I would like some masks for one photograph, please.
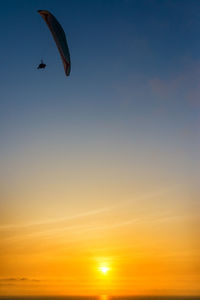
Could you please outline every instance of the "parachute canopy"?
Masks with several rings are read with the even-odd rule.
[[[38,10],[38,13],[42,16],[46,23],[48,27],[51,32],[58,49],[63,63],[66,76],[69,76],[71,68],[70,56],[68,47],[65,33],[63,29],[59,23],[56,19],[49,11],[43,10]]]

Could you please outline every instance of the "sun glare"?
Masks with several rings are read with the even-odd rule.
[[[100,266],[99,269],[103,274],[106,274],[109,270],[110,269],[106,266]]]

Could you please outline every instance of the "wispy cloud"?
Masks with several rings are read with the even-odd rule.
[[[40,282],[40,280],[36,279],[35,279],[24,277],[19,278],[15,277],[11,277],[9,278],[0,278],[0,282],[22,282],[26,281],[35,282]]]
[[[52,220],[46,220],[42,222],[33,223],[17,225],[12,225],[0,226],[0,232],[3,239],[15,241],[15,239],[40,238],[50,239],[54,238],[58,239],[63,236],[68,236],[68,241],[76,239],[77,235],[81,240],[81,235],[87,232],[92,232],[97,231],[99,232],[113,230],[116,228],[131,226],[133,224],[138,224],[146,222],[146,221],[153,222],[169,221],[176,217],[165,210],[164,215],[160,210],[159,214],[154,212],[149,212],[143,204],[143,209],[139,211],[137,209],[137,214],[131,218],[126,214],[118,220],[114,217],[110,219],[112,213],[122,209],[125,211],[129,211],[129,206],[139,202],[145,202],[150,199],[155,199],[164,195],[169,192],[172,192],[176,187],[171,187],[159,190],[154,192],[148,193],[123,201],[117,202],[111,206],[88,211],[64,218]],[[89,219],[86,217],[94,217]],[[101,221],[103,216],[103,224]]]
[[[168,78],[156,77],[149,79],[148,83],[151,90],[153,94],[161,100],[164,99],[164,100],[168,99],[168,101],[174,101],[175,97],[178,99],[185,99],[189,103],[194,106],[200,105],[199,97],[200,93],[199,74],[200,76],[200,61],[190,61],[185,64],[185,68],[177,74],[173,74]]]
[[[1,225],[0,227],[0,231],[12,230],[28,228],[35,227],[43,225],[54,225],[62,223],[67,221],[84,218],[85,217],[99,214],[107,212],[110,208],[108,207],[107,207],[95,210],[93,210],[77,214],[64,218],[55,219],[51,220],[47,220],[39,222],[22,224],[16,224]]]

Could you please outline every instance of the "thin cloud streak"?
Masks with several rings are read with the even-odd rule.
[[[109,212],[116,208],[124,207],[132,203],[149,199],[163,195],[172,190],[172,188],[167,188],[169,189],[162,190],[148,194],[147,193],[141,196],[134,199],[121,202],[111,206],[74,215],[69,217],[56,220],[50,220],[42,222],[27,224],[19,225],[13,226],[15,225],[0,226],[0,232],[3,234],[2,239],[7,240],[17,240],[22,238],[43,237],[50,239],[56,237],[57,238],[68,232],[71,235],[69,236],[82,234],[86,232],[98,231],[102,231],[109,230],[121,227],[130,226],[135,223],[141,224],[147,221],[155,223],[156,222],[163,222],[182,218],[182,216],[172,215],[171,216],[171,212],[164,212],[164,215],[152,213],[148,212],[147,214],[144,212],[137,213],[137,217],[126,220],[121,220],[113,224],[108,224],[110,221],[110,216],[107,220],[107,224],[102,226],[97,224],[98,221],[92,222],[92,224],[84,223],[86,224],[62,224],[65,222],[76,220],[87,217],[92,216],[100,215],[104,213]]]
[[[27,281],[36,282],[40,282],[40,280],[36,279],[28,278],[24,277],[18,278],[10,277],[12,278],[0,278],[0,282],[22,282]]]
[[[48,220],[41,222],[32,223],[28,224],[24,224],[14,225],[15,224],[4,225],[0,226],[0,231],[13,230],[17,229],[21,229],[35,227],[45,225],[49,225],[58,224],[63,222],[81,218],[94,215],[103,213],[107,211],[109,211],[109,207],[105,208],[104,208],[97,210],[93,210],[86,212],[78,214],[68,217],[55,220]]]
[[[46,225],[50,225],[57,224],[67,221],[83,218],[89,216],[95,215],[110,211],[111,210],[115,208],[124,206],[131,203],[138,202],[144,200],[146,200],[166,194],[167,192],[175,190],[178,186],[169,187],[163,190],[164,189],[151,193],[146,193],[136,198],[132,197],[132,199],[127,200],[119,202],[117,204],[106,207],[77,214],[68,217],[50,220],[46,220],[41,222],[30,223],[22,224],[15,224],[1,225],[0,227],[0,231],[12,230],[28,228]]]
[[[66,236],[67,233],[69,233],[70,237],[74,237],[81,236],[87,232],[103,232],[123,227],[127,227],[137,223],[139,225],[148,221],[150,224],[155,223],[175,221],[178,221],[186,217],[179,215],[179,216],[163,214],[163,216],[159,215],[160,216],[153,214],[148,216],[144,215],[140,217],[133,218],[112,224],[103,225],[87,224],[76,225],[66,226],[61,228],[41,230],[36,232],[20,232],[5,238],[7,240],[15,240],[31,238],[43,238],[54,239],[54,238],[58,239],[61,237]],[[85,240],[85,234],[84,237]]]

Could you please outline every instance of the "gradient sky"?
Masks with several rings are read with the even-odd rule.
[[[1,1],[0,19],[1,33],[1,75],[0,128],[1,147],[0,156],[0,237],[0,294],[63,294],[200,294],[200,245],[199,241],[200,229],[200,195],[199,191],[200,163],[200,2],[196,1],[90,0],[75,0],[71,1],[51,0],[8,1]],[[72,66],[70,78],[65,76],[60,57],[47,27],[37,12],[38,8],[51,11],[61,23],[66,33],[71,55]],[[41,57],[48,66],[45,70],[36,70]],[[110,269],[106,275],[98,271],[100,266],[106,266]]]

